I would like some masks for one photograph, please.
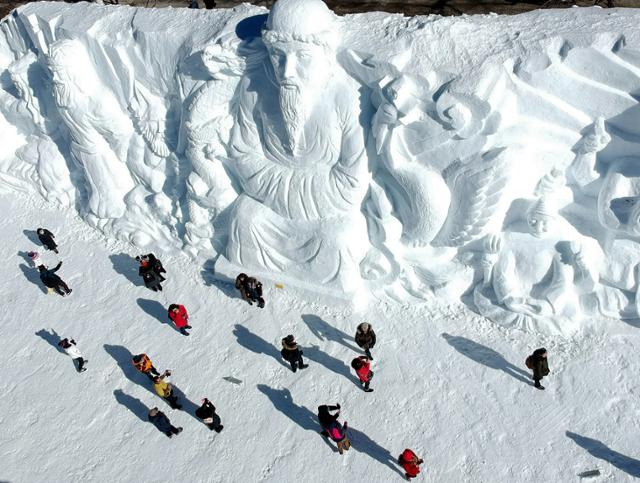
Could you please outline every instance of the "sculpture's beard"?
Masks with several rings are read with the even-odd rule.
[[[303,92],[299,86],[289,87],[281,86],[279,90],[279,97],[280,107],[283,117],[288,140],[289,149],[293,153],[298,147],[306,119],[304,96],[300,94]]]

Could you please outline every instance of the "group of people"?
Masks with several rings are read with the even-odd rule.
[[[56,272],[61,268],[62,260],[51,270],[41,262],[39,253],[36,251],[29,251],[27,254],[30,260],[31,266],[38,270],[41,281],[47,289],[50,294],[53,291],[62,296],[69,295],[72,291],[68,286]],[[53,233],[47,229],[39,228],[36,231],[39,240],[46,249],[58,254],[58,246],[54,239],[55,237]]]
[[[148,377],[156,394],[166,401],[172,409],[181,410],[182,406],[179,402],[172,384],[166,380],[171,374],[171,370],[165,370],[161,375],[153,365],[148,355],[143,353],[132,356],[132,365],[141,373]],[[206,397],[201,400],[202,404],[195,412],[195,416],[201,420],[210,430],[214,430],[219,433],[223,428],[220,417],[216,412],[215,406]],[[169,437],[178,434],[182,431],[182,427],[174,427],[167,416],[155,406],[149,411],[148,420],[154,424],[158,429]]]
[[[376,343],[376,335],[371,324],[365,322],[358,325],[354,339],[365,355],[359,355],[352,360],[351,364],[365,392],[373,392],[370,383],[374,374],[371,368],[372,355],[371,351]],[[155,392],[168,403],[172,409],[183,409],[171,383],[167,379],[172,375],[169,369],[160,374],[145,353],[133,356],[132,363],[139,372],[147,376]],[[319,406],[317,416],[322,430],[320,434],[334,441],[340,454],[349,450],[351,444],[347,435],[348,425],[339,421],[340,404]],[[161,291],[166,272],[160,260],[151,253],[135,257],[139,264],[139,274],[143,279],[146,287],[154,291]],[[241,298],[251,305],[255,302],[262,309],[265,305],[261,281],[242,272],[235,280],[235,287],[239,290]],[[71,292],[67,285],[56,273],[62,264],[61,260],[53,269],[49,269],[41,263],[37,252],[33,251],[28,253],[34,267],[39,269],[41,279],[46,286],[63,296]],[[303,352],[292,333],[281,339],[282,348],[281,356],[290,364],[292,372],[309,367],[303,360]],[[549,372],[546,348],[541,348],[534,351],[525,361],[526,366],[533,371],[534,387],[544,390],[540,382]],[[210,430],[220,432],[224,427],[214,405],[207,398],[203,398],[195,414]],[[167,415],[154,406],[148,413],[148,420],[168,437],[179,434],[184,428],[173,426]],[[78,372],[85,372],[87,361],[83,356],[73,338],[64,338],[58,344],[61,350],[71,357]],[[168,308],[168,317],[182,334],[189,335],[189,316],[185,307],[179,304],[171,304]],[[414,478],[420,471],[420,465],[424,462],[410,449],[405,449],[398,459],[398,464],[402,466],[408,479]],[[55,236],[49,230],[38,228],[37,234],[44,247],[58,254],[58,246],[54,240]]]

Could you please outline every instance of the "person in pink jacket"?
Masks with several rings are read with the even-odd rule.
[[[371,380],[374,374],[370,369],[370,362],[368,356],[360,356],[353,359],[351,365],[355,371],[360,381],[361,385],[364,385],[364,392],[374,392],[369,386]]]
[[[190,335],[185,329],[192,329],[188,322],[189,317],[187,311],[183,305],[175,304],[171,304],[168,309],[168,316],[173,322],[176,328],[184,335]]]

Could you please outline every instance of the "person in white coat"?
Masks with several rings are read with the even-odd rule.
[[[69,339],[65,338],[58,343],[58,346],[62,348],[62,350],[71,357],[78,372],[83,372],[87,370],[84,366],[88,361],[83,358],[82,354],[77,347],[74,339]]]

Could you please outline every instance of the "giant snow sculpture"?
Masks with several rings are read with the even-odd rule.
[[[3,192],[36,190],[53,203],[75,208],[88,223],[107,234],[141,246],[184,251],[200,262],[212,260],[219,276],[240,269],[352,300],[374,298],[417,303],[436,297],[464,302],[496,323],[539,331],[568,334],[578,329],[583,318],[598,313],[616,317],[640,316],[640,128],[640,41],[636,28],[639,13],[578,9],[571,13],[583,27],[580,36],[552,10],[511,17],[415,18],[373,13],[339,18],[320,0],[278,0],[271,11],[249,5],[220,11],[160,10],[53,3],[25,5],[2,22],[0,40],[0,184]],[[549,29],[528,30],[532,21]]]

